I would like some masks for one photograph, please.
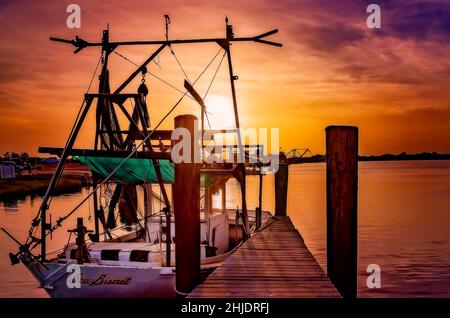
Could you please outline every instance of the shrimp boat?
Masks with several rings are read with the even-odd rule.
[[[264,155],[263,146],[242,144],[235,88],[236,77],[233,73],[230,44],[249,41],[277,46],[282,45],[263,38],[278,32],[274,30],[257,36],[240,38],[234,36],[232,27],[226,18],[226,37],[220,38],[176,40],[169,39],[169,17],[165,15],[166,39],[159,41],[135,41],[113,42],[109,40],[109,29],[103,30],[102,42],[89,42],[77,37],[73,40],[49,38],[53,41],[74,45],[76,54],[89,47],[101,47],[101,69],[99,77],[98,93],[86,93],[77,118],[64,148],[39,147],[40,152],[59,156],[59,161],[37,214],[32,222],[27,240],[22,244],[3,228],[2,230],[19,244],[19,252],[10,254],[12,265],[22,262],[51,297],[173,297],[184,294],[187,290],[179,290],[175,275],[183,275],[181,265],[185,244],[183,234],[189,226],[199,229],[198,242],[193,244],[199,249],[200,280],[216,268],[245,240],[261,227],[272,215],[262,209],[262,179],[270,160],[277,160],[277,155]],[[231,93],[234,109],[235,130],[205,129],[206,104],[203,99],[194,87],[196,81],[184,80],[184,91],[178,101],[156,125],[150,120],[149,91],[145,79],[150,65],[164,49],[169,49],[182,71],[186,74],[174,51],[176,45],[215,43],[219,45],[219,51],[200,74],[199,79],[217,58],[222,58],[214,74],[218,71],[223,59],[227,58]],[[200,133],[193,137],[192,151],[199,155],[200,162],[191,165],[198,168],[200,178],[190,179],[176,170],[184,163],[175,162],[173,152],[180,139],[174,138],[174,130],[158,130],[161,124],[184,98],[189,98],[201,107],[201,120],[193,122]],[[51,198],[65,165],[70,157],[90,167],[92,174],[92,191],[69,212],[52,223],[51,216]],[[113,53],[129,62],[128,58],[116,51],[121,46],[159,46],[114,92],[110,89],[108,61]],[[86,202],[94,208],[94,228],[89,230],[78,216],[75,228],[68,230],[68,243],[56,253],[47,253],[47,241],[66,221],[75,223],[73,217]],[[93,104],[95,106],[95,136],[93,149],[76,149],[74,144]],[[246,175],[249,171],[260,176],[259,206],[252,210],[248,209],[246,201]],[[240,184],[241,206],[236,209],[226,209],[226,182],[233,177]],[[210,148],[204,135],[209,134],[213,143],[216,134],[234,133],[238,144]],[[141,81],[136,92],[128,93],[123,92],[141,75]],[[213,207],[213,195],[221,193],[221,207]],[[236,163],[225,156],[242,159]],[[184,216],[190,212],[191,220]],[[124,120],[128,128],[123,129]],[[183,118],[192,118],[191,114]]]

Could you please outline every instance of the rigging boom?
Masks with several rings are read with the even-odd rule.
[[[216,38],[180,39],[172,40],[154,40],[132,41],[109,42],[110,47],[114,49],[120,46],[128,46],[151,45],[165,45],[210,43],[214,42],[218,43],[222,43],[226,41],[231,42],[254,42],[278,47],[282,47],[281,43],[271,41],[263,39],[269,36],[278,33],[278,29],[276,29],[251,37],[242,37],[236,38],[236,37]],[[89,42],[84,40],[77,36],[73,40],[63,39],[54,37],[50,37],[51,41],[68,44],[72,44],[75,48],[75,54],[88,47],[94,47],[103,46],[104,42]]]

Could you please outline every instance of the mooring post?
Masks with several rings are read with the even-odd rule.
[[[192,115],[180,115],[175,118],[175,128],[185,128],[190,132],[191,162],[183,162],[175,164],[175,180],[173,189],[175,194],[173,203],[175,218],[175,247],[176,269],[176,289],[179,296],[184,296],[193,290],[200,281],[200,163],[194,161],[198,147],[198,140],[194,139],[197,121],[196,117]]]
[[[326,161],[327,183],[327,262],[328,276],[344,298],[356,298],[357,294],[357,205],[358,171],[358,128],[350,126],[328,126],[326,130]]]
[[[226,183],[225,181],[221,187],[221,209],[223,213],[226,211]]]
[[[212,194],[213,196],[212,190],[210,186],[205,186],[205,202],[204,209],[205,219],[210,217],[209,216],[213,213],[213,199]]]
[[[287,204],[288,182],[288,170],[289,172],[288,164],[284,162],[280,162],[278,170],[275,174],[275,216],[286,216],[287,212]]]
[[[261,227],[262,223],[262,195],[263,179],[263,175],[260,167],[259,176],[259,188],[258,203],[258,207],[256,207],[255,212],[255,218],[256,228],[258,231]]]

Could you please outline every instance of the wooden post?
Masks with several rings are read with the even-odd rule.
[[[200,281],[200,163],[194,163],[195,154],[198,150],[198,140],[194,139],[197,121],[196,117],[192,115],[180,115],[175,118],[175,128],[184,128],[188,129],[191,135],[191,163],[181,163],[175,164],[175,180],[173,189],[174,193],[175,234],[176,279],[176,288],[177,292],[180,296],[185,295],[192,291]]]
[[[93,199],[94,219],[94,226],[95,230],[94,231],[94,235],[90,237],[91,241],[95,242],[99,242],[100,235],[99,224],[99,217],[100,213],[103,213],[103,211],[100,211],[98,204],[98,196],[97,191],[94,191],[93,195]],[[92,172],[93,188],[94,189],[95,189],[97,185],[97,181],[98,179],[96,174]]]
[[[205,206],[204,211],[205,215],[205,219],[209,218],[210,214],[214,213],[213,212],[213,205],[212,190],[210,186],[206,186],[205,189]]]
[[[262,196],[263,178],[262,169],[260,166],[259,181],[259,191],[258,206],[255,210],[255,217],[256,229],[259,230],[262,224]]]
[[[357,205],[358,171],[358,128],[347,126],[328,126],[326,130],[327,203],[327,262],[328,276],[344,298],[355,298],[357,294]]]
[[[226,181],[221,187],[221,209],[224,214],[226,211]]]
[[[279,167],[277,172],[275,174],[275,216],[286,216],[287,212],[287,201],[288,179],[288,163],[279,163]]]
[[[152,243],[152,241],[149,230],[149,226],[151,223],[151,217],[153,213],[153,188],[151,183],[147,183],[143,185],[144,189],[144,209],[145,221],[144,225],[145,235],[146,239],[144,240],[149,243]]]

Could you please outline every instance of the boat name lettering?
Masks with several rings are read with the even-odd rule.
[[[86,278],[81,278],[81,283],[85,285],[129,285],[131,281],[131,277],[125,278],[110,278],[105,274],[101,274],[100,276],[94,279]]]

